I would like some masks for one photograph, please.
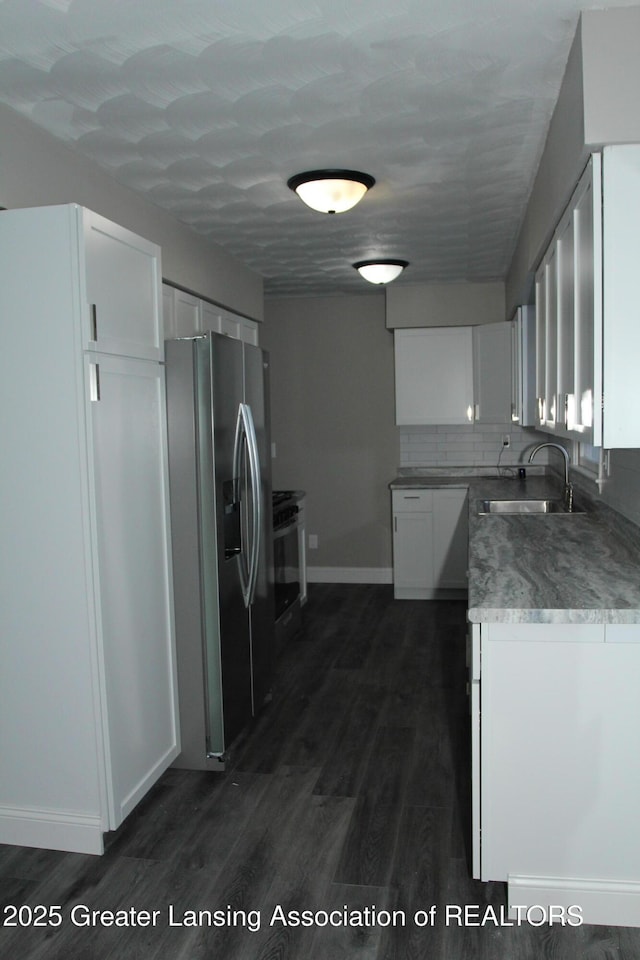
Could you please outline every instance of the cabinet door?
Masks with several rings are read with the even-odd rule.
[[[222,325],[221,309],[206,301],[202,301],[201,308],[201,328],[203,332],[209,332],[222,333]]]
[[[162,291],[163,328],[165,340],[176,338],[175,325],[175,315],[174,292],[174,288],[166,284],[162,284]]]
[[[110,828],[115,829],[178,753],[178,742],[168,506],[164,378],[164,366],[152,362],[88,354],[86,368],[90,410],[94,527],[99,646],[103,669],[103,720],[105,727]]]
[[[257,322],[222,309],[219,309],[220,321],[220,332],[229,337],[257,346],[258,344],[258,326]]]
[[[543,430],[601,445],[601,419],[596,398],[602,397],[602,269],[600,157],[596,154],[591,159],[559,224],[536,278],[537,386],[539,427]]]
[[[523,426],[536,426],[536,374],[535,307],[524,305],[518,308],[511,323],[512,343],[512,381],[511,420]]]
[[[546,304],[545,317],[546,331],[545,342],[546,346],[544,395],[546,415],[545,426],[549,431],[556,432],[557,419],[558,369],[557,363],[558,355],[558,299],[557,266],[557,249],[555,243],[549,252],[545,266],[546,282]]]
[[[573,429],[575,424],[575,294],[574,290],[575,274],[574,228],[573,213],[570,208],[558,227],[556,243],[557,275],[557,401],[556,418],[559,428]]]
[[[259,346],[259,324],[255,321],[246,318],[242,318],[241,323],[241,337],[244,342],[255,346]]]
[[[616,881],[637,877],[640,858],[640,835],[637,830],[637,812],[640,799],[637,752],[629,749],[629,731],[636,731],[640,722],[640,702],[637,696],[640,644],[605,643],[603,624],[482,624],[482,879],[506,880],[509,874],[554,878],[590,878]]]
[[[602,157],[602,281],[603,327],[602,362],[603,370],[603,423],[602,446],[606,448],[640,448],[640,421],[637,415],[637,379],[640,366],[640,322],[638,314],[638,225],[640,221],[640,144],[624,144],[604,147]],[[597,242],[597,230],[593,231]]]
[[[511,423],[511,326],[504,322],[473,326],[473,352],[474,420],[480,423]]]
[[[575,295],[574,366],[575,427],[585,441],[601,446],[601,417],[595,417],[595,398],[602,394],[601,369],[601,337],[602,323],[601,300],[601,215],[600,156],[594,154],[576,194],[574,211]]]
[[[536,319],[537,395],[537,426],[547,432],[556,433],[560,425],[558,418],[559,406],[558,372],[558,250],[555,239],[547,252],[536,276]]]
[[[433,590],[433,529],[432,514],[428,512],[407,512],[394,513],[393,555],[394,597],[407,599],[420,598],[431,594]]]
[[[196,297],[183,291],[176,289],[174,292],[174,299],[175,325],[176,337],[192,337],[197,335],[201,330],[201,301]]]
[[[82,219],[82,231],[83,241],[81,254],[86,278],[86,314],[83,326],[85,347],[105,353],[158,360],[163,358],[162,304],[160,248],[125,229],[88,210],[79,208],[79,215]]]
[[[536,398],[536,414],[535,425],[543,430],[546,422],[546,328],[547,298],[547,276],[544,262],[536,273],[535,284],[535,294],[536,316],[535,326],[536,382],[535,388]]]
[[[521,350],[522,344],[520,334],[520,326],[518,322],[518,315],[517,312],[511,323],[511,420],[515,423],[520,423],[522,411],[521,404],[521,381],[522,363]]]
[[[467,503],[467,490],[454,488],[435,490],[433,504],[433,541],[434,563],[434,586],[438,589],[467,589],[468,524]]]
[[[468,668],[469,672],[469,687],[471,727],[471,831],[472,875],[474,879],[481,879],[481,759],[480,746],[481,742],[480,683],[481,641],[481,624],[470,624]]]
[[[473,356],[471,327],[449,327],[445,328],[419,328],[394,330],[394,343],[396,383],[396,424],[428,424],[469,423],[473,416]]]

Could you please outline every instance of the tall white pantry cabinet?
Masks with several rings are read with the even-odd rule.
[[[160,249],[76,204],[0,212],[0,313],[4,330],[0,362],[2,462],[0,477],[2,555],[0,565],[0,842],[89,853],[103,852],[103,834],[119,825],[179,752],[179,741],[168,504]]]

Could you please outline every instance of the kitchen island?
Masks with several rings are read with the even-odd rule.
[[[561,497],[560,481],[542,476],[523,481],[492,478],[431,477],[421,480],[425,485],[466,483],[469,499],[469,547],[470,695],[472,719],[473,873],[478,879],[507,881],[510,906],[580,907],[585,922],[640,926],[640,831],[636,822],[640,801],[640,749],[636,743],[640,724],[640,699],[637,692],[640,669],[640,530],[606,506],[577,494],[585,513],[537,515],[480,513],[482,500]],[[394,480],[404,486],[420,483],[416,476]]]

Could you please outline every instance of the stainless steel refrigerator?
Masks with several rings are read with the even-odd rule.
[[[258,347],[214,333],[166,342],[166,360],[170,490],[177,658],[182,740],[182,751],[175,765],[191,769],[221,769],[230,746],[260,709],[270,692],[274,652],[273,552],[271,509],[271,481],[268,382],[268,355]]]

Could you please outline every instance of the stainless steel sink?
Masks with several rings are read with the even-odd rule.
[[[479,502],[478,514],[528,514],[539,515],[558,514],[570,516],[574,513],[584,512],[574,506],[572,511],[568,510],[565,503],[562,499],[484,499]]]

